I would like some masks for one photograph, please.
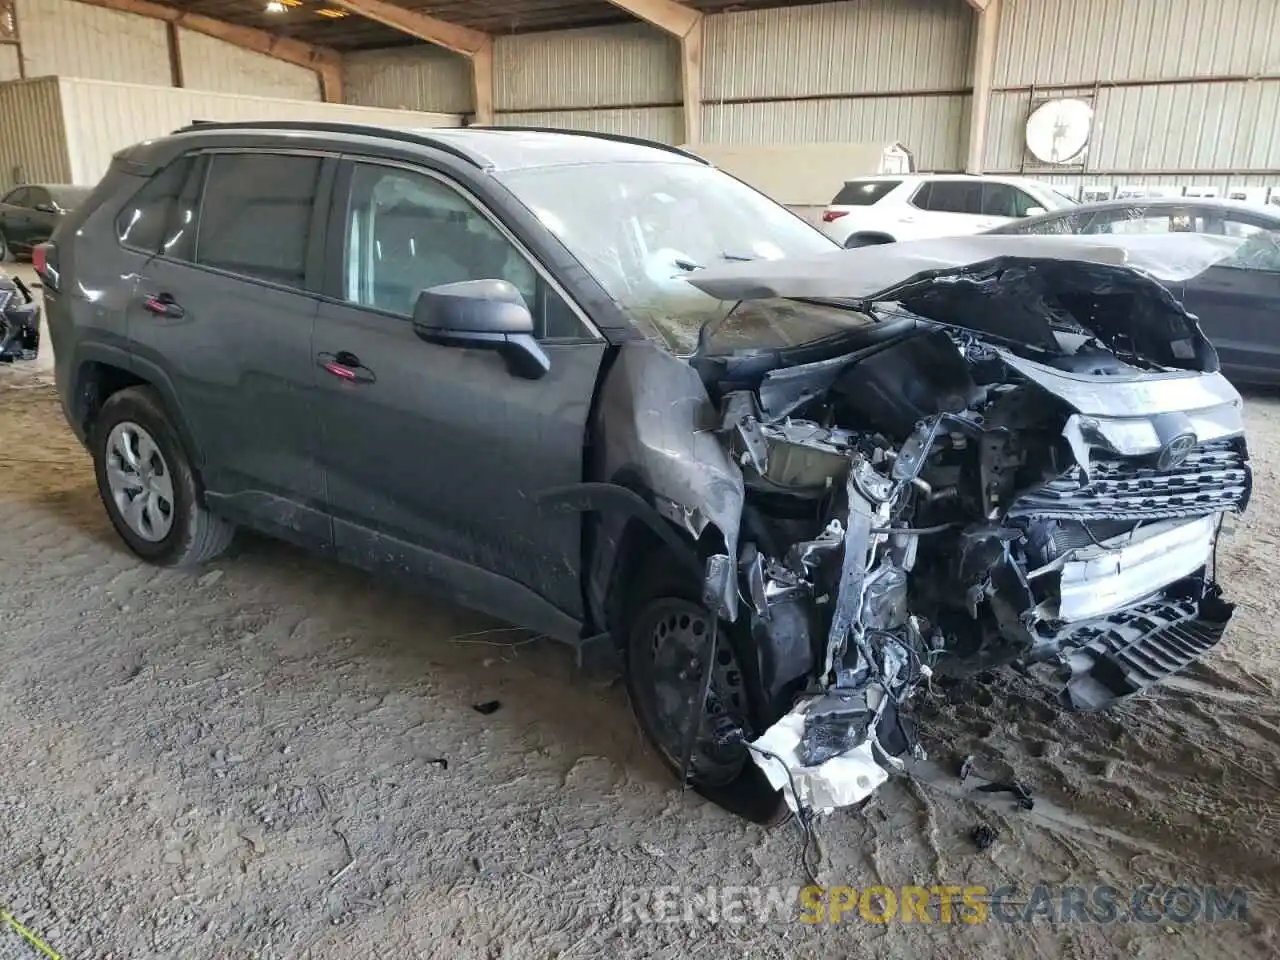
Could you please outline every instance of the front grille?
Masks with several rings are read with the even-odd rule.
[[[1219,512],[1242,511],[1248,503],[1252,475],[1242,441],[1226,440],[1199,445],[1176,469],[1160,470],[1151,465],[1148,458],[1099,459],[1091,462],[1091,478],[1085,479],[1077,468],[1021,496],[1009,507],[1008,516],[1050,519],[1152,520],[1196,517]]]

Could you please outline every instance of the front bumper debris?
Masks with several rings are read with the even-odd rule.
[[[806,722],[810,709],[818,706],[825,698],[815,697],[801,702],[751,744],[750,755],[775,789],[782,791],[786,802],[794,813],[803,809],[823,814],[857,803],[866,798],[888,779],[888,773],[875,758],[873,741],[868,739],[849,749],[814,765],[806,765]]]
[[[1104,708],[1116,700],[1143,691],[1191,665],[1219,643],[1234,612],[1234,604],[1222,599],[1219,586],[1209,583],[1202,597],[1163,598],[1144,603],[1073,631],[1069,644],[1078,645],[1067,658],[1066,669],[1069,679],[1063,691],[1064,702],[1074,710],[1094,711]]]

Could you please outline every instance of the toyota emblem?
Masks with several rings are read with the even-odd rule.
[[[1161,470],[1170,470],[1182,464],[1198,443],[1195,434],[1185,433],[1176,436],[1167,442],[1160,452],[1157,462],[1157,467]]]

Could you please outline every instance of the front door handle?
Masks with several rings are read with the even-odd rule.
[[[185,316],[185,309],[178,304],[169,293],[160,293],[153,295],[149,295],[144,298],[142,304],[143,308],[156,315],[175,319]]]
[[[336,353],[321,353],[317,355],[317,364],[327,372],[340,379],[355,383],[374,383],[376,378],[372,370],[362,365],[358,357],[349,351],[344,350]]]

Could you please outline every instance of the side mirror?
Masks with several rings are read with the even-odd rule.
[[[528,379],[539,379],[549,371],[551,362],[534,337],[532,316],[520,292],[508,280],[484,279],[439,285],[422,291],[415,302],[413,321],[415,333],[426,342],[450,346],[495,350],[503,356],[511,374]]]
[[[36,205],[34,209],[39,212],[46,213],[55,214],[58,212],[57,208],[52,204],[42,203]]]
[[[1026,209],[1024,216],[1029,217],[1037,216],[1045,214],[1047,210],[1040,206],[1033,206]]]

